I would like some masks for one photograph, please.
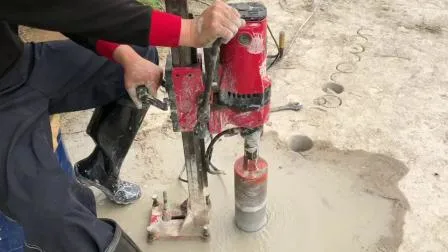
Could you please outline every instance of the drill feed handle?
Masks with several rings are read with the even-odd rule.
[[[138,86],[136,90],[138,99],[142,102],[143,107],[148,107],[151,105],[156,107],[162,110],[167,111],[169,107],[169,103],[167,98],[163,99],[163,101],[161,101],[151,95],[147,87],[145,86]]]

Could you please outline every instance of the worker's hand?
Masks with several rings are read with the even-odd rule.
[[[200,47],[205,47],[212,44],[216,39],[221,38],[223,39],[223,43],[227,43],[235,36],[239,29],[241,27],[245,25],[245,21],[240,16],[239,12],[222,1],[221,0],[217,0],[214,4],[206,9],[199,17],[192,20],[186,19],[182,20],[182,25],[180,41],[180,45],[199,48]]]
[[[120,45],[114,52],[113,56],[114,60],[120,63],[124,69],[124,77],[125,87],[130,97],[138,108],[141,109],[142,105],[141,101],[138,99],[136,89],[138,86],[145,85],[149,91],[152,96],[156,97],[157,91],[160,86],[162,80],[163,74],[162,68],[155,64],[147,60],[136,53],[130,46],[124,45]]]

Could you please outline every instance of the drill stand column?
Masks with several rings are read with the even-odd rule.
[[[209,222],[210,199],[207,193],[208,182],[205,155],[205,146],[204,139],[200,137],[195,133],[193,128],[181,128],[178,121],[182,120],[185,121],[185,114],[189,114],[189,111],[182,110],[182,107],[179,108],[181,112],[177,113],[178,102],[182,106],[179,95],[176,95],[176,91],[185,90],[189,92],[191,88],[191,83],[196,83],[197,87],[202,87],[202,74],[198,58],[196,49],[185,47],[171,48],[171,55],[167,58],[166,73],[166,88],[168,92],[170,102],[171,116],[174,131],[181,131],[184,150],[185,166],[185,170],[187,174],[188,188],[188,199],[180,204],[168,204],[168,196],[166,192],[163,193],[163,202],[159,202],[157,195],[153,196],[153,203],[150,216],[150,222],[147,228],[148,234],[148,241],[152,241],[156,239],[168,239],[209,238],[208,226]],[[165,0],[167,12],[179,15],[185,18],[191,18],[186,0]],[[196,95],[204,91],[199,89],[189,94]],[[188,86],[174,86],[173,82],[184,84]]]

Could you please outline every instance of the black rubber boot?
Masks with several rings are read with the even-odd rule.
[[[105,251],[106,252],[142,252],[132,239],[123,231],[117,223],[112,220],[108,219],[101,219],[104,221],[110,224],[115,227],[113,239]]]
[[[120,171],[122,163],[130,148],[140,126],[147,112],[148,108],[138,109],[130,99],[126,97],[95,110],[88,127],[87,132],[95,142],[96,146],[93,152],[86,158],[80,161],[74,165],[75,174],[79,182],[88,186],[93,186],[104,192],[109,199],[117,204],[130,204],[137,200],[141,197],[141,188],[137,185],[120,179]]]

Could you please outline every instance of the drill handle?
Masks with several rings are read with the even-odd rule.
[[[219,49],[221,45],[223,40],[219,37],[213,44],[211,48],[204,48],[206,68],[205,85],[205,89],[198,107],[198,112],[197,123],[194,130],[196,134],[200,139],[204,139],[207,135],[207,130],[210,117],[210,98],[212,91],[212,86],[214,74],[216,67]]]
[[[136,90],[138,99],[142,102],[143,107],[147,108],[151,105],[152,105],[162,110],[167,111],[169,107],[169,102],[167,98],[165,98],[161,101],[151,95],[147,87],[143,85],[142,85],[136,88]],[[162,86],[164,85],[163,83]]]

